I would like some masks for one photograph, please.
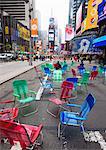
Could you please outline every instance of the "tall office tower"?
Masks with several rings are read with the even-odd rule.
[[[72,13],[73,9],[72,4],[73,6],[73,0],[69,0],[69,11],[68,20],[68,24],[71,25],[72,23]]]
[[[83,16],[84,18],[81,19],[84,19],[85,17],[87,13],[88,0],[82,0],[84,1],[80,0],[69,0],[69,13],[68,20],[68,24],[71,24],[74,29],[76,28],[76,14],[82,2],[83,4],[83,11],[82,9],[83,13]]]
[[[48,48],[51,49],[51,52],[54,52],[55,40],[55,20],[52,16],[49,20],[49,24],[48,35]]]
[[[76,24],[76,13],[82,1],[83,0],[73,0],[72,9],[72,26],[75,30]]]
[[[7,12],[10,16],[15,17],[13,18],[19,21],[25,25],[28,26],[29,19],[29,1],[31,6],[30,7],[34,7],[32,5],[32,0],[3,0],[1,1],[0,2],[0,9],[5,12]]]

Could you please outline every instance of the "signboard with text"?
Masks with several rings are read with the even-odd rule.
[[[106,20],[106,0],[103,0],[102,3],[101,2],[98,6],[98,23],[101,21]]]

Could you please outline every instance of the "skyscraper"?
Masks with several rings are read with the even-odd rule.
[[[73,10],[72,15],[72,28],[73,26],[75,30],[76,24],[76,13],[82,1],[83,0],[73,0],[72,9]]]
[[[3,0],[1,1],[0,2],[0,9],[5,12],[7,12],[10,16],[15,17],[13,18],[19,21],[25,25],[28,26],[29,24],[29,1],[32,9],[33,5],[32,4],[32,0]],[[33,16],[33,13],[32,14]]]
[[[83,16],[82,21],[85,17],[87,12],[86,13],[87,10],[88,0],[82,0],[84,1],[80,0],[69,0],[69,13],[68,20],[68,24],[71,24],[74,29],[76,29],[76,15],[79,8],[82,2],[83,4],[83,15],[82,18]]]

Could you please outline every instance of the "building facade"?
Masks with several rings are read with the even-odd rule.
[[[102,0],[102,1],[98,6],[98,27],[99,25],[98,33],[98,37],[97,38],[93,40],[93,47],[96,48],[100,48],[102,51],[103,52],[102,59],[101,59],[103,64],[106,65],[106,0]]]

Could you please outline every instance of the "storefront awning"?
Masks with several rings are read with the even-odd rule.
[[[92,45],[93,43],[93,47],[99,47],[106,46],[106,35],[95,39],[94,38]]]

